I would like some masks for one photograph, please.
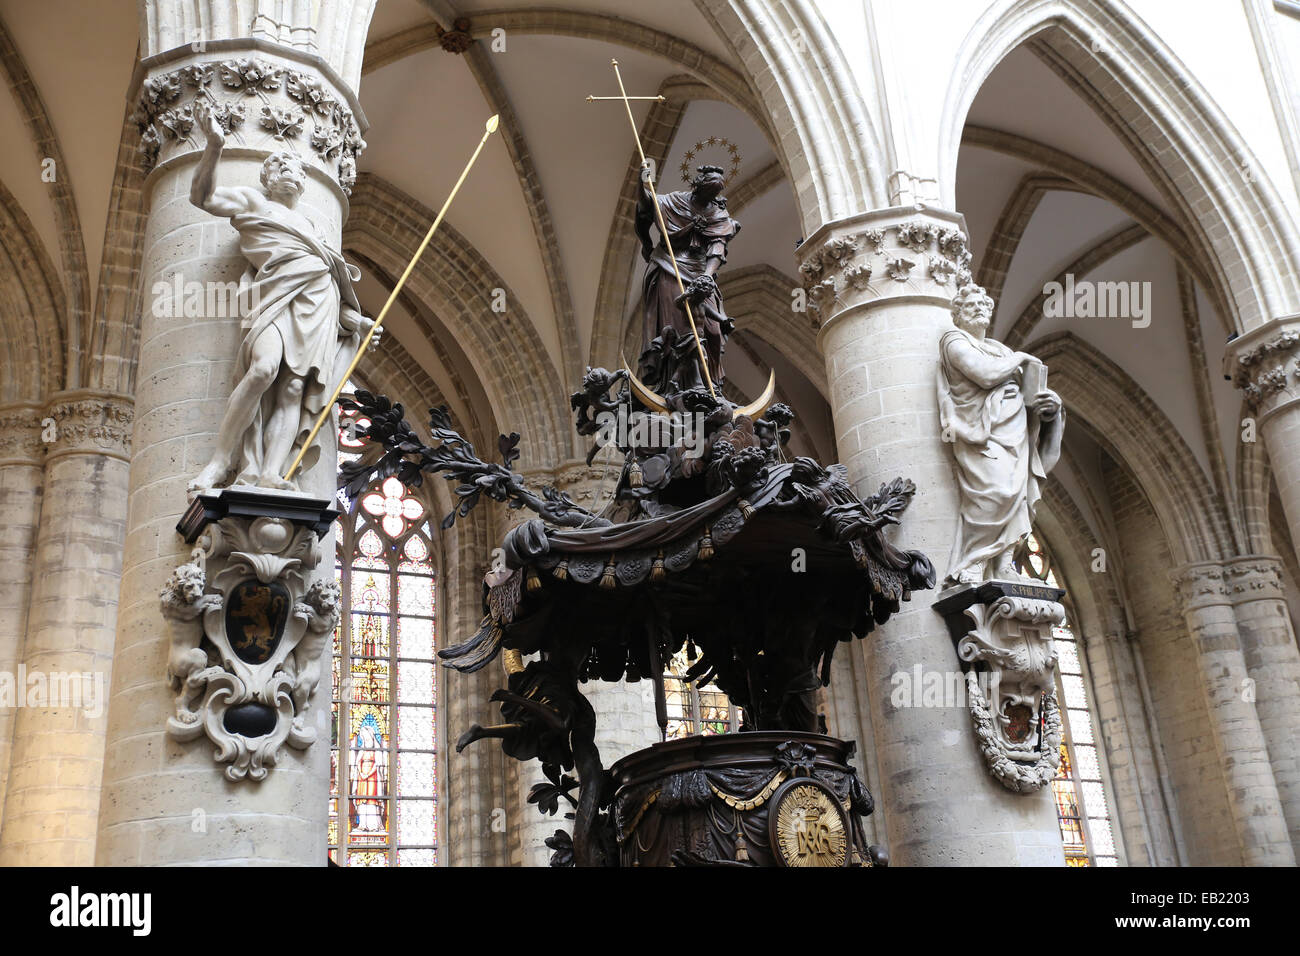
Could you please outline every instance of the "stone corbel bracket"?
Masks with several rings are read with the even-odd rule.
[[[945,617],[966,673],[967,700],[977,744],[991,774],[1004,786],[1016,793],[1036,792],[1054,778],[1058,767],[1062,725],[1056,698],[1054,674],[1057,658],[1050,629],[1065,622],[1065,610],[1059,599],[1065,594],[1062,589],[1010,581],[988,581],[978,586],[955,588],[941,596],[935,607]]]
[[[213,756],[229,780],[264,780],[284,745],[306,750],[318,737],[309,704],[321,677],[323,652],[339,620],[340,594],[336,582],[309,579],[323,556],[319,533],[313,523],[266,514],[252,515],[232,512],[202,528],[191,561],[178,567],[161,591],[162,614],[174,622],[166,670],[175,695],[175,713],[167,721],[167,733],[179,741],[191,741],[204,734],[217,746]],[[218,567],[208,586],[208,570]]]

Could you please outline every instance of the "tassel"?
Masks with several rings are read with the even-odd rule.
[[[642,487],[643,483],[643,477],[641,468],[638,461],[633,459],[630,464],[628,472],[628,481],[630,486],[634,488]]]
[[[755,511],[751,504],[746,499],[740,499],[737,503],[740,510],[745,520],[751,519],[754,515]]]
[[[665,579],[666,575],[664,564],[664,554],[662,549],[658,551],[653,563],[650,575],[650,580],[654,583],[660,583]]]
[[[711,527],[706,525],[705,532],[699,546],[698,557],[699,561],[710,561],[714,554],[714,550],[711,535]]]
[[[567,559],[562,559],[559,563],[552,571],[553,577],[559,580],[566,580],[568,576]]]
[[[738,832],[735,847],[735,860],[739,862],[749,862],[749,856],[746,842],[742,833]]]
[[[604,589],[612,589],[616,587],[615,570],[615,564],[612,554],[605,568],[600,583],[600,587]]]
[[[542,587],[540,579],[535,569],[530,566],[527,572],[526,586],[529,593],[535,593],[540,591]]]

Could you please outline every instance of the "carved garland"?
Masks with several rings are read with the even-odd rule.
[[[1008,758],[1001,748],[989,705],[980,687],[977,672],[971,671],[966,674],[968,700],[974,729],[980,750],[992,775],[1008,788],[1016,792],[1032,792],[1040,789],[1055,777],[1060,761],[1059,750],[1062,732],[1062,724],[1054,691],[1043,696],[1042,705],[1044,720],[1044,737],[1041,754],[1032,764],[1018,762]]]
[[[811,307],[825,318],[833,303],[848,289],[863,293],[871,288],[873,274],[901,283],[909,281],[918,262],[901,254],[904,250],[916,256],[926,256],[926,272],[932,280],[944,286],[955,282],[955,288],[970,280],[972,255],[967,248],[965,236],[958,230],[942,228],[936,224],[917,219],[881,228],[835,237],[827,241],[823,248],[802,263],[800,271]],[[895,237],[895,249],[886,254],[886,241],[891,230]],[[869,261],[874,255],[885,260],[879,268]],[[842,276],[843,282],[836,284],[836,273]]]
[[[321,80],[306,73],[285,69],[260,58],[239,58],[208,64],[186,66],[145,80],[133,118],[141,130],[141,149],[147,170],[154,167],[166,142],[184,142],[197,150],[203,147],[191,135],[195,126],[194,101],[204,96],[225,133],[244,143],[243,129],[249,120],[288,146],[304,137],[310,119],[309,144],[323,166],[333,168],[344,191],[350,193],[356,179],[356,159],[366,146],[352,110],[334,97]],[[261,109],[254,115],[249,107]]]

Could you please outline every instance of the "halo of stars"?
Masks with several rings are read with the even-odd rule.
[[[739,170],[741,163],[741,157],[737,146],[724,137],[716,136],[711,136],[706,139],[697,142],[685,153],[680,168],[681,180],[689,185],[692,179],[691,169],[694,160],[697,155],[709,147],[716,147],[722,149],[728,154],[729,170],[724,179],[724,188],[732,182]],[[721,162],[717,165],[726,165]]]

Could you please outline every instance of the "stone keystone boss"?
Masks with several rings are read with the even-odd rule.
[[[939,412],[943,438],[952,445],[959,488],[960,516],[945,586],[977,584],[990,579],[1019,580],[1011,560],[1017,544],[1029,534],[1036,506],[1041,496],[1040,485],[1059,458],[1065,416],[1059,396],[1045,387],[1045,367],[1034,357],[986,337],[995,305],[983,288],[972,283],[961,286],[951,305],[955,327],[941,336],[938,382]]]
[[[251,265],[241,284],[242,339],[235,368],[235,384],[222,420],[213,457],[189,486],[191,493],[228,485],[233,472],[234,483],[297,491],[296,484],[280,477],[319,414],[341,370],[336,367],[338,356],[349,358],[372,323],[363,317],[353,285],[361,272],[327,244],[306,216],[294,208],[306,185],[302,160],[292,152],[275,152],[264,161],[260,176],[262,190],[241,186],[225,188],[216,186],[216,172],[225,139],[221,126],[204,102],[196,104],[197,124],[207,136],[207,145],[194,173],[190,202],[209,213],[229,219],[239,234],[239,250]],[[307,468],[319,453],[318,447],[304,457]]]

